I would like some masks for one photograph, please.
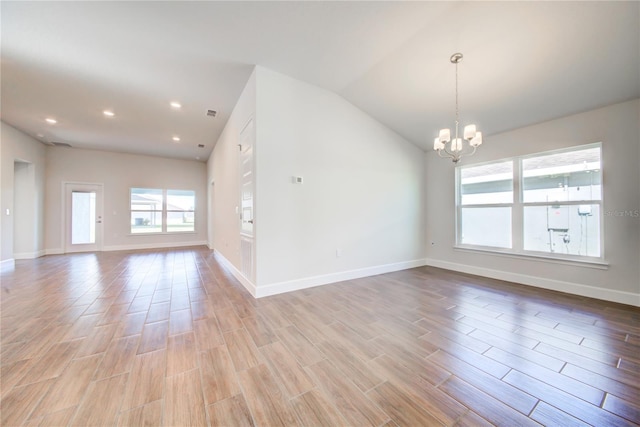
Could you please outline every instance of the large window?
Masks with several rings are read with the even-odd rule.
[[[495,248],[517,253],[539,253],[562,258],[602,258],[601,240],[602,192],[601,152],[600,143],[564,150],[544,153],[478,165],[461,166],[456,169],[457,181],[457,241],[459,246]]]
[[[190,190],[171,190],[140,188],[131,188],[130,194],[131,234],[190,232],[195,232],[195,192]]]

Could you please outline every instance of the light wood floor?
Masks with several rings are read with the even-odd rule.
[[[426,267],[254,300],[205,248],[153,252],[84,254],[16,261],[16,269],[2,275],[1,354],[1,422],[2,426],[186,425],[421,426],[444,425],[475,426],[577,425],[616,426],[640,424],[640,309],[464,275]]]

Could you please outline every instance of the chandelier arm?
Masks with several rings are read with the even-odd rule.
[[[444,151],[448,156],[446,157],[455,158],[456,155],[452,152],[447,149],[445,143],[445,147],[441,150],[437,151],[440,153],[442,151]],[[444,156],[439,156],[442,157]]]
[[[467,156],[471,156],[471,155],[475,154],[477,147],[474,147],[470,145],[468,146],[473,149],[470,152],[468,151],[461,153],[461,157],[463,155]]]
[[[449,158],[450,156],[451,155],[443,156],[442,153],[443,150],[437,150],[437,152],[439,156],[439,157],[444,158]],[[447,153],[448,155],[448,152]]]
[[[469,144],[463,144],[463,148],[459,153],[459,158],[463,157],[464,156],[470,156],[474,154],[475,154],[477,147],[474,147]]]
[[[445,148],[441,150],[437,150],[439,157],[444,158],[448,158],[452,159],[453,162],[456,163],[460,160],[460,155],[455,154],[449,151]],[[442,155],[442,151],[443,151],[447,154],[446,155]]]
[[[438,150],[438,156],[442,157],[443,159],[452,158],[453,158],[453,155],[449,152],[446,150]],[[445,156],[443,156],[442,153],[443,151],[448,154]]]

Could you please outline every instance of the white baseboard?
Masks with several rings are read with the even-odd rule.
[[[103,251],[115,251],[136,250],[157,249],[174,248],[181,247],[200,246],[204,246],[208,243],[205,241],[192,241],[190,242],[180,242],[158,243],[137,244],[129,245],[117,245],[103,246]]]
[[[11,258],[13,259],[8,259],[0,261],[0,269],[4,270],[5,269],[11,269],[15,268],[15,259]]]
[[[309,277],[271,284],[257,287],[255,297],[259,298],[278,294],[328,284],[365,277],[398,271],[417,267],[424,266],[426,260],[422,259],[414,260],[375,266]]]
[[[105,251],[118,251],[135,250],[158,249],[197,246],[207,246],[207,241],[197,241],[195,242],[187,242],[165,243],[152,243],[146,244],[124,245],[114,245],[104,246],[102,250]],[[43,254],[50,255],[58,255],[65,254],[64,248],[55,248],[53,249],[46,249]]]
[[[235,265],[234,265],[218,251],[216,251],[216,256],[224,266],[228,268],[234,277],[256,298],[260,298],[303,289],[349,280],[381,274],[423,266],[426,264],[424,259],[388,264],[347,271],[315,276],[283,282],[257,287],[242,274]]]
[[[562,281],[491,269],[467,265],[432,259],[426,259],[426,265],[471,274],[517,283],[562,292],[629,305],[640,306],[640,294],[602,288],[575,283]]]
[[[254,298],[256,298],[256,286],[249,280],[225,257],[219,251],[215,251],[215,256],[225,267],[229,269],[234,277],[249,291]]]
[[[38,258],[43,256],[47,253],[46,252],[45,250],[41,250],[36,252],[14,253],[14,260],[33,259]]]

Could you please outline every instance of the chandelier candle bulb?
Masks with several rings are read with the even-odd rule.
[[[475,137],[474,137],[471,139],[470,144],[472,147],[477,147],[482,144],[482,132],[477,131]]]
[[[451,139],[450,133],[450,129],[441,129],[439,133],[439,138],[440,142],[445,143],[450,141]]]
[[[440,141],[440,138],[436,137],[434,140],[434,150],[438,151],[444,149],[445,145],[445,143]]]
[[[476,127],[473,123],[464,127],[464,137],[466,140],[470,140],[474,138],[476,134]]]

